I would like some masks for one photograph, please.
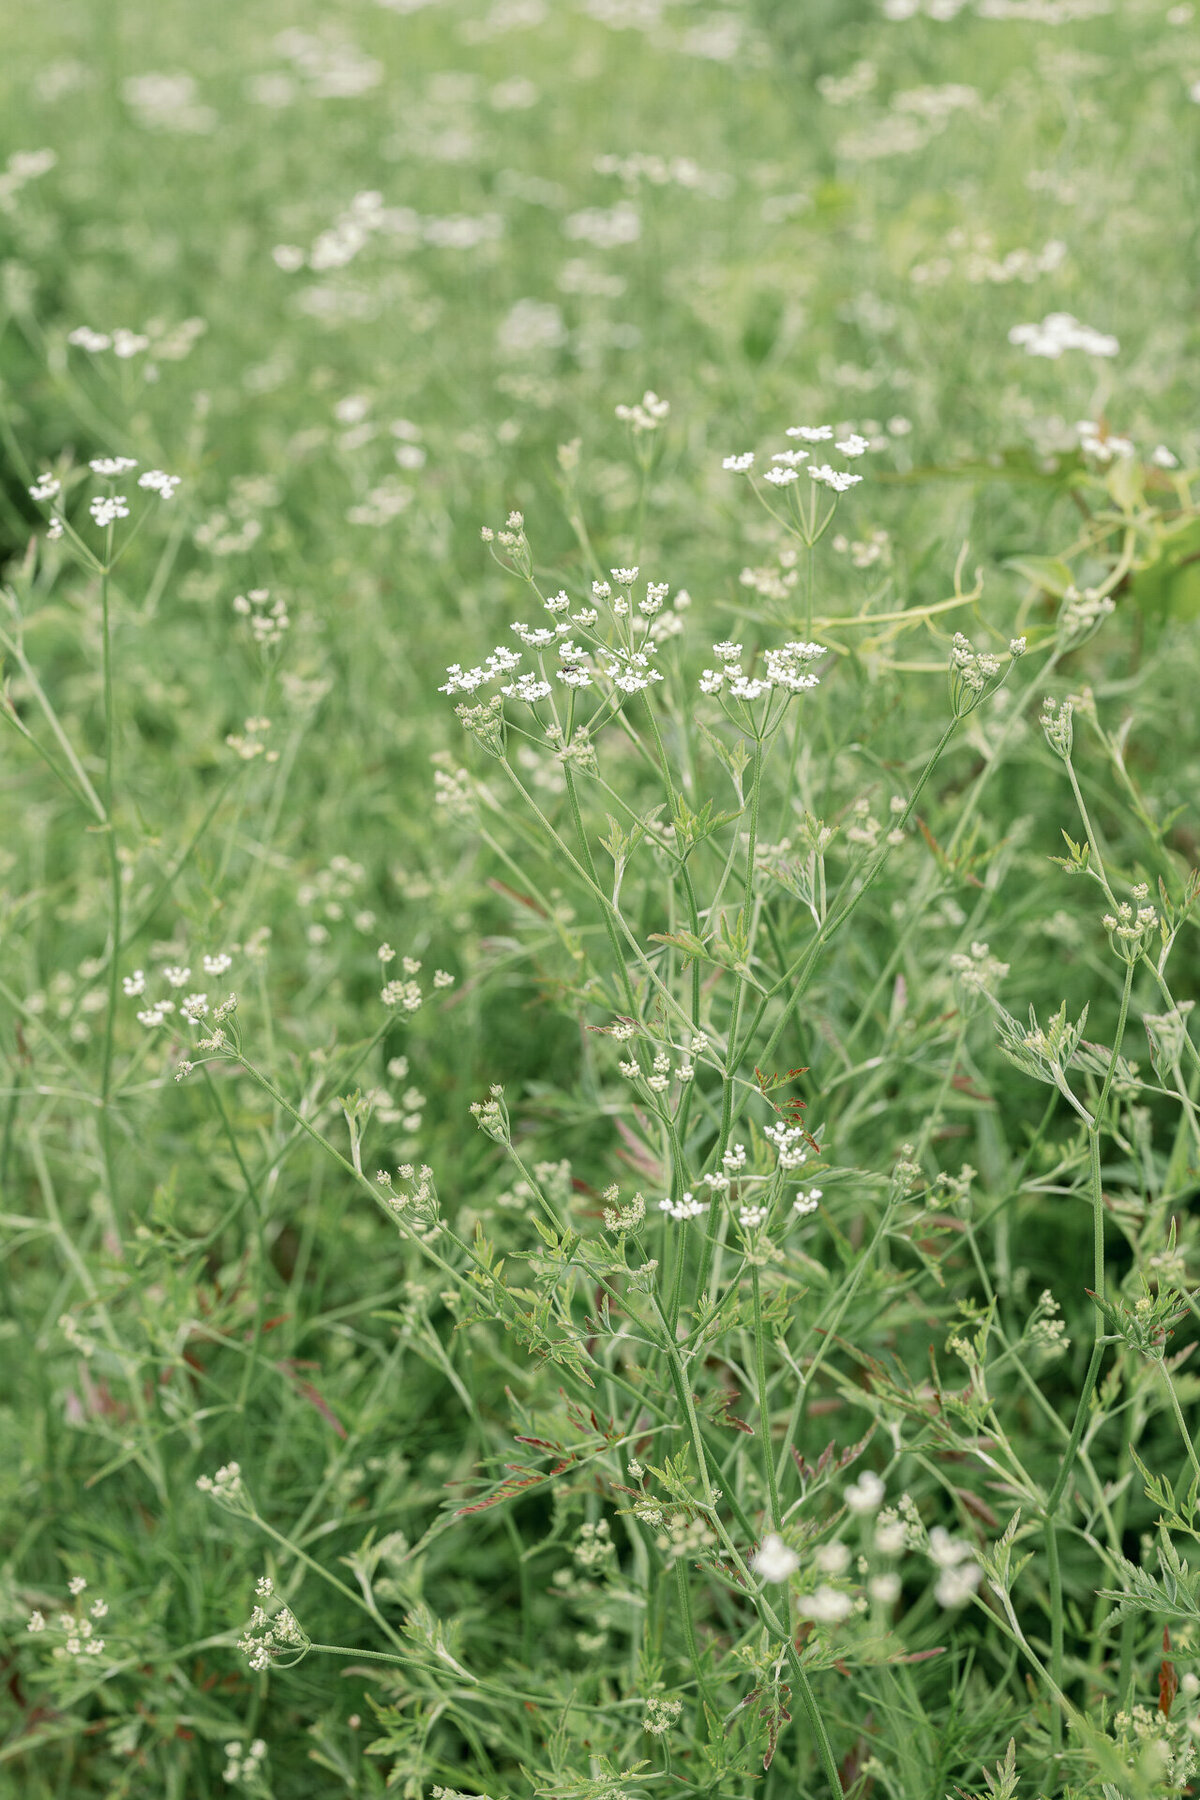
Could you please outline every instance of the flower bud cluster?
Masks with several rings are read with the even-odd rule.
[[[218,1468],[214,1476],[202,1475],[196,1481],[197,1489],[228,1510],[244,1515],[249,1514],[251,1507],[249,1496],[243,1482],[239,1462],[233,1461]]]
[[[966,995],[994,994],[996,986],[1009,973],[1010,965],[991,955],[988,944],[983,941],[972,941],[969,953],[953,952],[949,959],[949,968],[956,983]]]
[[[503,1099],[504,1090],[501,1085],[495,1084],[490,1089],[487,1101],[471,1103],[470,1110],[478,1126],[484,1133],[498,1142],[507,1144],[511,1141],[508,1111]]]
[[[1082,646],[1098,631],[1105,620],[1115,609],[1115,602],[1110,594],[1102,593],[1096,589],[1080,590],[1071,585],[1064,593],[1055,631],[1056,647],[1062,652],[1074,650]]]
[[[433,1170],[428,1164],[403,1163],[397,1167],[397,1178],[407,1186],[398,1189],[390,1172],[380,1169],[375,1178],[392,1213],[421,1238],[433,1237],[440,1228],[440,1210]]]
[[[964,718],[979,705],[982,700],[999,685],[1006,671],[999,657],[991,652],[978,650],[962,632],[956,632],[953,637],[949,668],[951,704],[956,718]],[[1014,645],[1023,640],[1013,640]]]
[[[1040,721],[1047,743],[1051,750],[1065,761],[1069,760],[1073,747],[1073,724],[1074,700],[1070,696],[1058,703],[1048,695],[1043,701],[1043,707]]]
[[[643,1720],[643,1730],[652,1736],[664,1736],[679,1719],[682,1712],[682,1701],[658,1696],[648,1696],[645,1701],[646,1711]]]
[[[246,1657],[252,1671],[263,1673],[274,1667],[290,1668],[301,1660],[312,1643],[288,1605],[276,1603],[270,1579],[265,1577],[256,1584],[256,1592],[268,1605],[255,1605],[247,1628],[238,1642],[238,1647]]]
[[[1115,913],[1106,913],[1101,921],[1109,935],[1110,944],[1115,953],[1131,965],[1137,962],[1148,946],[1149,941],[1159,925],[1158,914],[1154,906],[1148,903],[1149,888],[1144,882],[1131,889],[1136,908],[1128,902],[1118,902]]]
[[[636,1193],[628,1203],[622,1206],[619,1202],[619,1188],[614,1184],[603,1193],[605,1204],[603,1215],[605,1228],[614,1234],[621,1235],[638,1230],[644,1222],[646,1214],[646,1205],[644,1197],[640,1192]]]

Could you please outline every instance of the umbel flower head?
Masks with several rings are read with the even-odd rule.
[[[1009,662],[1005,665],[996,653],[978,650],[962,632],[956,632],[953,637],[949,666],[951,704],[956,718],[964,718],[1001,685],[1012,662],[1025,653],[1026,641],[1023,637],[1011,639],[1008,648]]]
[[[289,1668],[302,1661],[312,1642],[288,1606],[279,1602],[274,1596],[273,1585],[269,1577],[262,1577],[256,1585],[256,1595],[267,1604],[254,1606],[247,1629],[239,1640],[238,1647],[247,1658],[250,1668],[256,1672],[265,1672],[273,1667]]]
[[[786,1545],[780,1535],[773,1532],[767,1534],[751,1562],[752,1569],[766,1581],[777,1583],[787,1581],[800,1565],[800,1559],[796,1552]]]

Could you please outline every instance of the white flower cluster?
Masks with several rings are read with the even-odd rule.
[[[0,213],[10,213],[14,211],[16,198],[27,183],[48,173],[57,165],[58,157],[54,150],[46,148],[34,151],[15,151],[9,157],[4,169],[0,173]]]
[[[500,238],[505,230],[501,213],[421,217],[411,206],[386,206],[382,192],[366,189],[355,194],[330,227],[319,233],[308,250],[294,244],[276,244],[271,255],[277,267],[285,273],[296,273],[305,268],[320,273],[347,267],[376,236],[410,244],[423,241],[435,249],[466,251]]]
[[[424,998],[419,983],[413,978],[422,965],[414,959],[404,958],[402,964],[405,978],[399,978],[388,981],[381,990],[380,997],[384,1005],[411,1014],[419,1010]]]
[[[234,612],[247,619],[254,642],[261,648],[271,648],[279,643],[290,626],[290,619],[285,601],[280,597],[271,602],[269,589],[250,589],[247,594],[235,596],[232,605]]]
[[[1157,908],[1148,903],[1149,889],[1146,883],[1138,883],[1131,891],[1136,908],[1128,902],[1118,902],[1115,913],[1106,913],[1102,920],[1113,948],[1125,961],[1135,963],[1158,926]]]
[[[578,1538],[572,1548],[572,1556],[583,1570],[594,1571],[612,1563],[616,1555],[616,1546],[611,1537],[611,1527],[607,1519],[602,1519],[597,1522],[585,1522],[580,1526]]]
[[[1082,324],[1070,313],[1055,312],[1047,315],[1041,322],[1016,325],[1008,332],[1008,341],[1014,345],[1023,346],[1029,355],[1057,360],[1068,349],[1080,349],[1091,355],[1109,358],[1117,355],[1120,348],[1118,338]]]
[[[786,1581],[800,1567],[800,1559],[796,1552],[787,1546],[779,1534],[772,1532],[765,1536],[760,1547],[751,1560],[751,1568],[765,1581],[778,1583]]]
[[[199,1040],[198,1048],[216,1051],[226,1048],[227,1038],[222,1027],[237,1009],[237,995],[232,993],[214,1007],[205,992],[195,991],[185,995],[179,1003],[165,996],[151,1002],[136,1013],[137,1021],[149,1030],[160,1028],[176,1010],[191,1024],[198,1025],[212,1013],[211,1037]],[[146,973],[140,968],[122,979],[123,992],[130,998],[144,997],[146,989]],[[163,979],[176,991],[185,986],[191,976],[190,966],[170,965],[162,969]],[[223,951],[203,958],[204,971],[210,975],[224,974],[232,964],[232,957]],[[181,1080],[192,1070],[192,1063],[179,1064],[175,1079]]]
[[[951,702],[956,717],[965,718],[1000,682],[1007,671],[999,656],[993,652],[978,650],[962,632],[956,632],[953,637],[949,665]],[[1024,637],[1010,640],[1008,647],[1009,658],[1014,660],[1023,655],[1028,647]]]
[[[125,495],[113,495],[93,498],[89,504],[89,512],[96,525],[102,529],[108,527],[118,520],[131,516]]]
[[[245,1749],[241,1740],[233,1740],[222,1746],[227,1760],[222,1779],[229,1785],[255,1783],[259,1777],[261,1766],[266,1757],[267,1747],[265,1740],[256,1737]]]
[[[869,1515],[877,1511],[883,1500],[885,1492],[884,1481],[873,1471],[867,1470],[862,1473],[855,1482],[847,1486],[842,1493],[850,1513],[860,1516]]]
[[[986,941],[972,941],[969,953],[959,952],[952,953],[949,959],[949,967],[954,978],[967,991],[977,993],[994,993],[996,985],[1009,973],[1010,966],[991,955]]]
[[[98,528],[106,529],[119,520],[131,516],[127,495],[110,493],[93,497],[89,504],[89,514]],[[123,456],[109,456],[91,459],[89,466],[93,474],[104,480],[114,480],[138,467],[136,459]],[[144,490],[157,492],[163,500],[171,499],[182,478],[151,469],[139,477],[138,486]],[[40,504],[55,501],[62,493],[62,481],[51,473],[45,473],[27,489],[31,497]],[[65,529],[63,521],[57,514],[52,514],[48,522],[48,535],[52,540],[62,537]]]
[[[1090,420],[1077,421],[1076,427],[1081,450],[1099,462],[1106,464],[1115,460],[1130,460],[1135,454],[1134,442],[1127,437],[1109,432],[1104,425]],[[1176,460],[1167,452],[1170,462],[1163,464],[1160,457],[1164,447],[1159,445],[1152,458],[1162,466],[1174,466]]]
[[[839,495],[862,481],[863,477],[856,473],[834,469],[831,465],[826,463],[809,467],[808,472],[812,479],[826,486]]]
[[[750,1184],[764,1184],[783,1179],[806,1163],[808,1155],[808,1135],[803,1127],[778,1120],[767,1126],[763,1133],[776,1150],[776,1169],[766,1174],[746,1173],[747,1153],[745,1145],[738,1143],[729,1147],[723,1155],[721,1168],[700,1178],[713,1194],[728,1194],[735,1178],[743,1190]],[[750,1231],[761,1229],[766,1223],[770,1214],[770,1197],[760,1202],[748,1197],[739,1207],[739,1222],[744,1229]],[[800,1192],[793,1201],[793,1213],[803,1218],[816,1211],[824,1190],[814,1186],[806,1192]]]
[[[682,1702],[677,1699],[669,1699],[659,1696],[651,1696],[646,1699],[646,1710],[643,1720],[642,1729],[650,1735],[664,1736],[678,1720],[682,1712]]]
[[[605,1229],[619,1235],[639,1229],[645,1219],[646,1209],[644,1196],[638,1191],[626,1205],[620,1205],[619,1188],[614,1183],[602,1196],[606,1204],[603,1213]]]
[[[86,1656],[99,1657],[105,1652],[105,1638],[96,1634],[96,1626],[108,1613],[107,1603],[99,1596],[87,1604],[81,1599],[89,1584],[82,1575],[73,1575],[67,1584],[75,1610],[58,1614],[49,1622],[41,1610],[35,1609],[30,1613],[26,1628],[29,1633],[38,1635],[51,1631],[58,1638],[52,1653],[57,1660],[67,1660]]]
[[[509,1123],[507,1110],[503,1097],[503,1086],[494,1083],[489,1090],[489,1098],[483,1102],[471,1102],[470,1110],[479,1128],[496,1141],[504,1143],[509,1142]]]
[[[808,462],[810,452],[805,449],[795,448],[772,454],[770,467],[764,471],[763,480],[777,488],[789,487],[799,480],[799,468]],[[836,494],[843,493],[863,479],[858,473],[834,468],[829,463],[809,464],[806,472],[813,481],[830,489]],[[789,426],[785,435],[811,443],[830,441],[834,436],[833,426]],[[871,449],[870,439],[852,431],[847,437],[836,441],[836,447],[845,457],[855,459]],[[754,467],[755,453],[748,451],[725,456],[721,468],[732,473],[749,474]]]
[[[652,390],[647,390],[640,401],[631,405],[618,405],[615,409],[615,415],[621,421],[629,424],[635,436],[656,431],[670,412],[670,403],[662,399]]]
[[[271,720],[264,716],[250,716],[245,719],[242,732],[226,734],[225,743],[242,761],[252,761],[261,756],[268,765],[278,762],[279,750],[268,748],[263,739],[271,728]]]
[[[764,1127],[764,1136],[775,1146],[778,1166],[787,1172],[800,1167],[808,1160],[807,1134],[802,1126],[789,1124],[782,1120],[778,1120]]]
[[[181,477],[168,474],[160,470],[147,470],[138,479],[138,486],[145,490],[155,492],[164,500],[171,500],[181,481]]]
[[[439,1229],[439,1206],[433,1168],[428,1164],[402,1163],[397,1170],[397,1178],[407,1186],[402,1190],[396,1188],[389,1172],[380,1169],[376,1175],[376,1182],[383,1191],[386,1203],[397,1218],[401,1218],[422,1238],[433,1237]]]
[[[777,692],[796,694],[815,687],[819,680],[811,665],[826,653],[824,647],[814,643],[794,640],[765,651],[762,672],[754,676],[744,673],[741,659],[743,647],[739,642],[723,641],[713,645],[717,666],[703,670],[699,683],[701,692],[711,695],[722,695],[748,704]]]
[[[90,354],[100,354],[110,349],[120,360],[129,360],[150,348],[150,338],[145,334],[135,332],[126,328],[116,328],[110,333],[96,331],[85,325],[72,330],[67,337],[68,344],[84,350]]]
[[[667,1197],[659,1201],[658,1209],[669,1216],[674,1222],[681,1222],[702,1216],[708,1209],[709,1203],[696,1199],[692,1192],[688,1191],[682,1194],[681,1198],[677,1201]]]
[[[650,1074],[644,1076],[638,1062],[632,1059],[618,1063],[619,1072],[628,1080],[642,1079],[651,1093],[664,1094],[670,1088],[672,1077],[682,1084],[691,1080],[694,1074],[694,1065],[685,1055],[672,1072],[671,1057],[664,1048],[655,1053]]]
[[[271,1615],[261,1606],[255,1605],[247,1629],[238,1641],[238,1647],[246,1657],[252,1671],[263,1673],[273,1666],[292,1667],[301,1660],[309,1648],[310,1640],[288,1606],[283,1605]],[[262,1585],[260,1581],[257,1591],[261,1591]]]
[[[682,590],[666,612],[670,584],[648,582],[640,598],[633,595],[640,571],[635,567],[610,570],[612,581],[593,581],[590,603],[575,607],[564,590],[542,600],[549,623],[512,622],[511,631],[539,658],[537,670],[522,670],[520,652],[498,644],[482,663],[471,668],[451,664],[439,692],[469,694],[488,683],[500,680],[502,696],[533,706],[553,696],[544,654],[554,647],[559,665],[550,672],[565,688],[577,690],[608,686],[610,699],[644,692],[663,677],[655,664],[659,643],[683,630],[680,614],[690,605],[690,597]],[[503,531],[483,530],[484,542],[496,542],[509,554],[515,568],[529,578],[531,562],[521,514],[512,513]],[[609,614],[610,626],[598,630],[602,607]]]
[[[864,1520],[869,1542],[877,1555],[892,1557],[911,1551],[925,1554],[938,1572],[933,1594],[939,1606],[951,1611],[967,1603],[980,1585],[983,1571],[971,1543],[953,1537],[940,1525],[927,1533],[913,1498],[903,1493],[896,1506],[879,1511],[886,1490],[881,1476],[868,1469],[842,1491],[848,1512]],[[863,1595],[826,1581],[797,1599],[798,1615],[819,1624],[837,1625],[856,1612],[866,1612],[869,1599],[884,1605],[894,1604],[901,1592],[901,1579],[894,1570],[872,1575]],[[750,1566],[764,1581],[785,1582],[801,1567],[801,1557],[775,1533],[766,1535]],[[846,1576],[853,1560],[849,1545],[837,1538],[814,1549],[811,1562],[818,1573],[835,1579]],[[865,1575],[869,1565],[860,1557],[857,1568]]]
[[[1072,585],[1066,590],[1056,625],[1056,639],[1060,649],[1067,650],[1078,648],[1092,636],[1115,609],[1116,603],[1111,595],[1092,588],[1078,589]]]
[[[941,1525],[930,1529],[928,1547],[930,1558],[940,1573],[934,1590],[937,1603],[945,1609],[954,1609],[968,1602],[980,1584],[982,1571],[972,1546],[964,1540],[953,1538]]]
[[[644,180],[653,186],[675,185],[689,191],[702,193],[711,197],[725,197],[733,191],[733,178],[721,171],[705,171],[690,158],[677,155],[669,159],[650,153],[635,152],[622,156],[612,153],[600,154],[593,160],[593,168],[597,174],[616,177],[633,190]]]
[[[246,1498],[239,1462],[232,1461],[218,1468],[214,1476],[202,1475],[196,1481],[196,1488],[218,1503],[228,1507],[240,1509]]]

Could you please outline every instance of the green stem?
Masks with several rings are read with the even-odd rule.
[[[855,891],[823,926],[785,974],[764,996],[746,1033],[744,1043],[748,1045],[755,1035],[771,1000],[783,992],[787,995],[783,1009],[761,1053],[763,1067],[767,1066],[813,976],[821,952],[857,909],[880,874],[890,852],[890,845],[884,844]],[[896,828],[904,829],[924,788],[959,724],[958,717],[949,721],[921,773]],[[731,1131],[748,1099],[748,1093],[735,1108],[730,1125]]]
[[[771,1428],[765,1354],[765,1334],[762,1316],[759,1268],[757,1262],[751,1262],[753,1324],[759,1429],[761,1435],[772,1525],[776,1533],[782,1529],[782,1513],[774,1458],[772,1452]]]
[[[114,815],[115,730],[109,582],[113,527],[108,530],[107,560],[100,577],[102,640],[102,676],[104,715],[104,758],[103,799],[110,894],[110,945],[100,1090],[100,1136],[111,1222],[120,1239],[110,1100],[113,1070],[115,1030],[118,1009],[122,904],[122,881]]]
[[[737,972],[730,1007],[722,1097],[721,1123],[714,1158],[718,1163],[726,1152],[736,1117],[734,1095],[737,1071],[742,1059],[737,1040],[744,985],[743,977]],[[754,895],[754,860],[758,833],[763,757],[763,742],[760,736],[755,741],[750,797],[750,818],[741,913],[742,930],[749,934]],[[709,1277],[721,1221],[721,1209],[713,1202],[705,1235],[695,1290],[695,1305],[699,1305]]]
[[[1103,1331],[1103,1315],[1098,1307],[1094,1309],[1093,1346],[1072,1427],[1055,1482],[1044,1509],[1051,1610],[1051,1676],[1058,1695],[1064,1692],[1063,1639],[1064,1600],[1056,1532],[1057,1515],[1082,1440],[1107,1341]],[[1127,963],[1116,1033],[1105,1079],[1087,1130],[1093,1222],[1093,1286],[1097,1301],[1105,1298],[1105,1256],[1104,1211],[1100,1149],[1100,1135],[1126,1025],[1135,965]],[[1063,1723],[1061,1705],[1056,1707],[1052,1725],[1053,1742],[1061,1748]]]

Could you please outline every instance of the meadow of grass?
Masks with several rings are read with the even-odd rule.
[[[186,7],[57,0],[0,10],[0,649],[5,760],[0,839],[0,1795],[613,1800],[644,1796],[1140,1800],[1195,1791],[1200,1720],[1200,1393],[1200,1056],[1192,1010],[1200,961],[1200,428],[1196,425],[1200,8],[1148,0],[282,0]]]

